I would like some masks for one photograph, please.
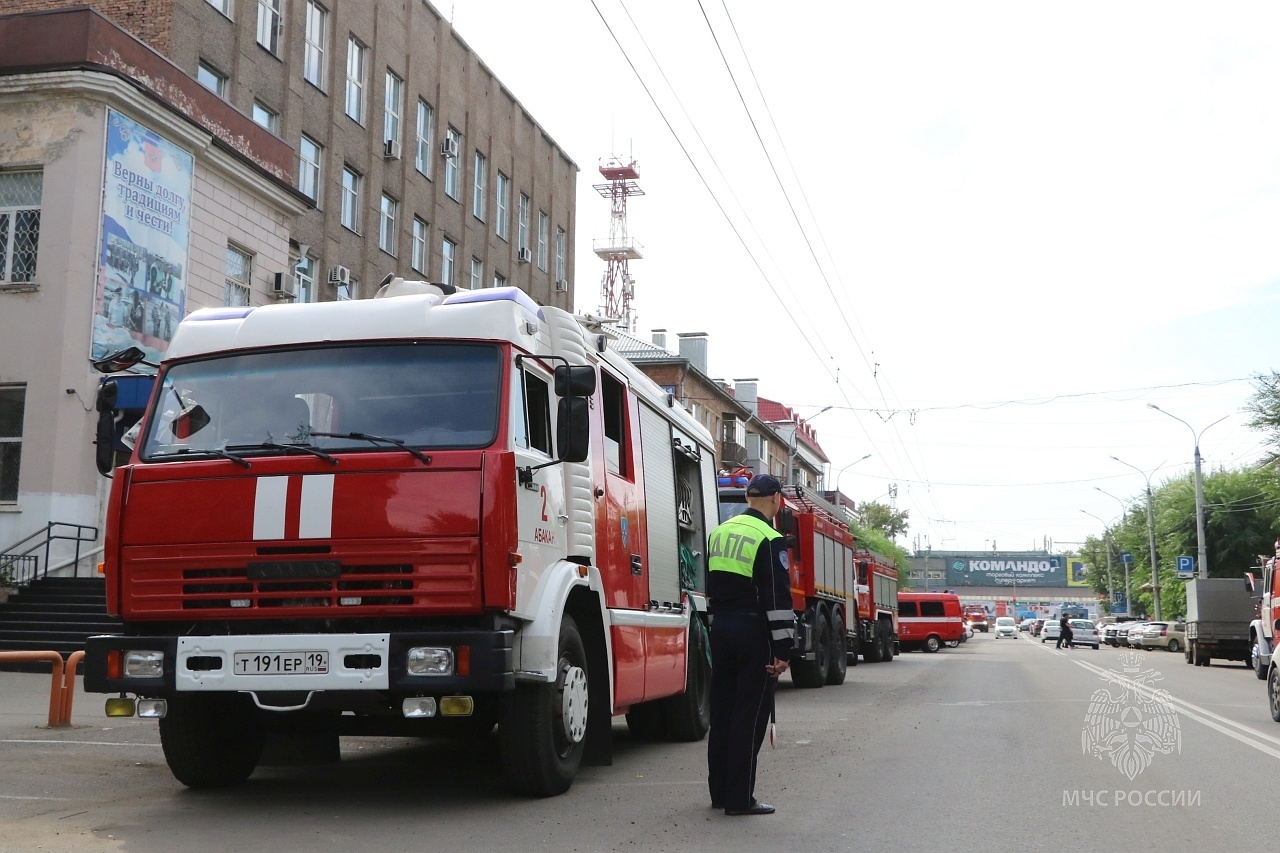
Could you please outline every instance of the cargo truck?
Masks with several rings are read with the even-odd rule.
[[[1197,578],[1186,582],[1187,617],[1186,622],[1187,647],[1185,653],[1186,663],[1207,667],[1213,659],[1250,662],[1250,636],[1249,625],[1254,613],[1254,606],[1248,590],[1238,580],[1227,578]]]

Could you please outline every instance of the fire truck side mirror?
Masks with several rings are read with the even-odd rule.
[[[112,380],[106,380],[100,383],[96,396],[95,407],[97,412],[101,413],[114,411],[118,398],[119,389],[118,383]]]
[[[791,508],[784,505],[779,511],[778,518],[778,530],[785,535],[793,536],[796,532],[796,521],[794,512]]]
[[[557,435],[558,458],[562,461],[576,463],[585,461],[589,456],[590,436],[589,404],[587,397],[577,396],[569,396],[561,399],[558,404]]]
[[[557,396],[562,398],[569,397],[590,397],[595,393],[597,378],[595,368],[589,365],[560,365],[554,369],[554,389]]]
[[[99,411],[95,437],[95,465],[100,474],[104,476],[110,476],[114,468],[115,458],[115,413],[111,410]]]

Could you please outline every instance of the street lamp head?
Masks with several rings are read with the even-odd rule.
[[[1148,408],[1153,409],[1159,411],[1164,411],[1157,405],[1150,402],[1146,404]]]

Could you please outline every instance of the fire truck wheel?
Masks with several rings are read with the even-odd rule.
[[[1250,664],[1259,680],[1267,680],[1267,671],[1261,662],[1260,651],[1256,643],[1251,649],[1250,660]]]
[[[706,629],[700,623],[691,625],[687,663],[685,692],[662,700],[666,731],[671,740],[681,742],[695,742],[703,739],[710,728],[710,687],[711,671]]]
[[[877,633],[874,639],[869,643],[864,646],[863,657],[866,662],[871,663],[881,662],[884,658],[884,646],[883,625],[877,627]]]
[[[1268,680],[1268,697],[1270,713],[1274,721],[1280,722],[1280,669],[1273,665],[1270,669]]]
[[[556,681],[549,684],[519,685],[514,692],[506,696],[499,727],[503,760],[509,783],[516,792],[537,796],[551,796],[563,793],[571,786],[583,756],[588,716],[588,674],[585,648],[575,621],[566,613],[560,628]]]
[[[159,732],[164,756],[175,778],[188,788],[224,787],[243,783],[254,771],[262,753],[265,737],[257,712],[248,696],[241,694],[207,694],[200,696],[175,696],[170,699],[167,714],[159,720]]]
[[[859,632],[855,631],[852,637],[847,640],[847,666],[857,666],[862,650],[862,646]]]
[[[936,635],[930,635],[926,640],[924,644],[924,651],[927,653],[936,653],[941,647],[941,639]]]
[[[831,627],[824,609],[820,607],[814,611],[812,630],[814,661],[799,659],[793,661],[791,669],[793,683],[802,688],[818,688],[825,685],[830,663],[830,637]]]
[[[833,609],[831,617],[831,640],[826,685],[839,685],[844,683],[846,677],[848,656],[847,652],[848,642],[845,625],[841,614],[838,609]]]
[[[886,662],[892,662],[896,653],[892,637],[892,621],[887,619],[880,622],[880,641],[883,645],[882,652],[882,659]]]

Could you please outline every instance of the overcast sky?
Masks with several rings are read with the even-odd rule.
[[[1152,401],[1201,430],[1223,416],[1200,440],[1207,468],[1236,467],[1259,459],[1264,447],[1241,413],[1255,374],[1275,368],[1280,210],[1280,3],[1074,2],[768,2],[724,0],[438,0],[457,30],[578,165],[576,308],[595,312],[604,265],[591,252],[592,238],[609,236],[609,205],[592,190],[601,158],[636,159],[646,195],[630,201],[630,234],[645,246],[645,259],[632,262],[640,336],[653,328],[710,333],[710,373],[724,379],[759,377],[761,395],[793,405],[812,421],[835,472],[869,452],[874,457],[844,471],[839,486],[857,501],[891,501],[910,512],[909,546],[975,550],[1070,549],[1103,527],[1120,513],[1122,500],[1141,496],[1146,481],[1113,455],[1163,481],[1191,470],[1193,431],[1145,405]]]

